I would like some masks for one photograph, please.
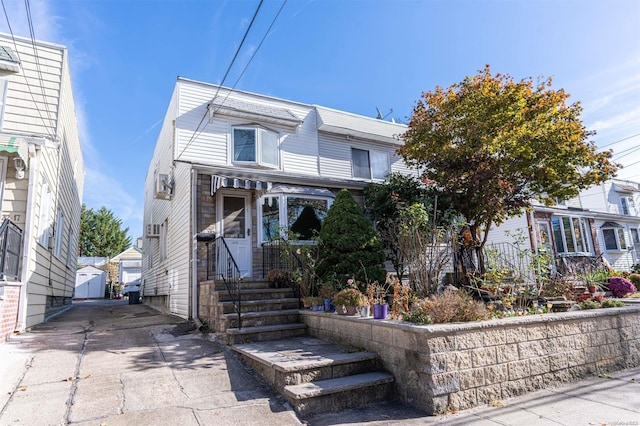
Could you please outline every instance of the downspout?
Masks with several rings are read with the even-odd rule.
[[[30,160],[29,171],[25,220],[25,227],[23,235],[24,240],[23,245],[21,279],[21,287],[18,310],[16,329],[20,332],[24,332],[26,328],[26,323],[28,300],[28,286],[30,262],[30,255],[33,246],[32,231],[34,229],[33,218],[33,208],[35,193],[37,174],[39,163],[38,151],[36,151],[36,155]]]
[[[191,263],[192,287],[191,302],[192,300],[191,309],[191,317],[198,327],[199,329],[202,325],[198,317],[198,290],[197,257],[197,238],[196,240],[197,216],[196,200],[197,192],[197,173],[192,167],[190,175],[191,179],[191,201],[190,205],[191,213],[191,224],[192,246]]]

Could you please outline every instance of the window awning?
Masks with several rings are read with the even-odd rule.
[[[614,187],[614,191],[618,192],[627,193],[640,192],[640,188],[636,185],[628,184],[624,184],[616,182],[613,186]]]
[[[270,190],[272,186],[272,182],[251,179],[234,177],[229,177],[214,175],[211,180],[211,195],[214,195],[217,190],[224,187],[231,188],[262,190]]]
[[[604,222],[602,226],[601,224],[601,228],[623,228],[623,226],[615,222],[607,221],[608,222]]]
[[[326,197],[335,198],[335,194],[326,188],[313,187],[292,185],[276,184],[268,191],[271,193],[297,194],[304,195],[308,195],[321,196]]]
[[[0,134],[0,151],[11,153],[17,153],[20,158],[26,163],[28,163],[28,143],[25,138],[20,136],[8,134]]]

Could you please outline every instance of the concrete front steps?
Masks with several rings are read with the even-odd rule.
[[[226,341],[230,345],[268,340],[276,340],[305,335],[307,326],[299,321],[299,302],[291,288],[270,288],[267,281],[241,281],[241,310],[242,328],[238,328],[238,315],[235,309],[231,298],[222,282],[215,282],[215,291],[217,295],[220,329],[225,331]]]
[[[345,346],[309,337],[295,337],[282,340],[233,345],[232,349],[242,357],[246,363],[262,376],[278,391],[282,393],[300,416],[313,416],[323,412],[338,411],[393,399],[394,378],[391,374],[381,371],[379,361],[375,353],[355,350]]]

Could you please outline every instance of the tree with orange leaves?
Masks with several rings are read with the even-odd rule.
[[[403,136],[404,144],[399,150],[406,163],[418,169],[421,175],[446,195],[451,207],[458,211],[465,219],[472,247],[461,243],[460,250],[471,250],[478,260],[477,271],[463,271],[468,275],[485,272],[482,252],[491,226],[501,224],[506,218],[519,215],[537,199],[548,205],[553,204],[553,198],[567,199],[576,196],[580,190],[611,178],[620,166],[610,161],[611,151],[598,152],[594,143],[587,139],[595,133],[586,129],[580,118],[582,108],[579,102],[568,105],[569,93],[551,88],[552,79],[524,79],[518,82],[508,75],[491,73],[489,65],[475,75],[447,88],[436,87],[435,91],[423,93],[415,107],[407,131]]]

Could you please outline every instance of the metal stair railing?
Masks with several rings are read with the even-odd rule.
[[[238,328],[242,329],[241,304],[241,282],[242,278],[241,273],[233,256],[224,238],[222,237],[216,237],[213,241],[207,242],[207,279],[221,279],[223,282],[232,302],[238,318]]]
[[[19,275],[21,248],[22,250],[23,232],[15,223],[5,218],[0,227],[0,280],[5,280],[9,277],[17,280]]]
[[[487,263],[487,269],[492,267],[498,269],[507,269],[514,274],[513,278],[518,278],[525,282],[535,283],[535,278],[534,269],[537,269],[539,265],[534,265],[534,259],[528,251],[519,249],[516,245],[506,242],[487,245],[484,249],[485,260]],[[493,250],[495,254],[493,262],[487,262],[492,257],[489,252]],[[491,266],[489,263],[494,263]]]

